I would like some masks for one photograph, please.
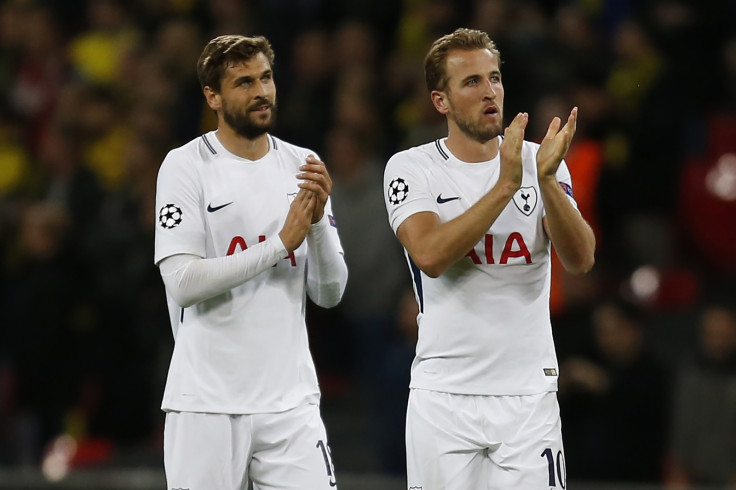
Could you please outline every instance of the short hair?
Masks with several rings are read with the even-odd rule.
[[[445,89],[448,82],[446,67],[446,61],[449,53],[454,50],[460,50],[469,51],[479,49],[488,49],[496,58],[499,64],[501,63],[500,53],[495,44],[485,32],[479,30],[464,28],[458,28],[452,33],[441,37],[434,42],[424,60],[426,85],[429,91]]]
[[[221,87],[221,81],[227,67],[238,63],[247,61],[262,52],[273,66],[275,55],[268,40],[262,36],[249,37],[240,35],[221,35],[211,40],[204,48],[197,62],[197,72],[201,88],[208,86],[218,92]]]

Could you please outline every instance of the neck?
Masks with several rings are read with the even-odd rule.
[[[253,139],[249,139],[237,133],[226,124],[220,124],[216,133],[218,139],[227,150],[237,156],[250,160],[257,160],[266,155],[270,147],[267,132]]]
[[[448,121],[449,132],[446,144],[448,148],[454,156],[464,162],[471,163],[485,162],[495,158],[499,151],[499,142],[498,137],[494,137],[487,141],[483,142],[471,138],[450,121]]]

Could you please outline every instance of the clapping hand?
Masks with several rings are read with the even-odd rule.
[[[287,251],[291,252],[300,246],[311,226],[314,210],[316,206],[317,198],[313,192],[301,189],[291,204],[282,229],[279,235]]]
[[[515,190],[520,187],[523,173],[521,153],[525,130],[528,120],[528,113],[519,113],[505,130],[503,140],[499,148],[501,167],[501,174],[499,178],[499,182],[508,182]]]
[[[313,155],[309,155],[306,160],[306,163],[300,166],[301,173],[296,176],[300,179],[298,186],[302,189],[312,191],[316,197],[316,201],[311,222],[316,223],[321,219],[324,213],[324,208],[332,188],[332,182],[324,162],[320,161]]]
[[[578,112],[578,107],[572,108],[572,110],[565,125],[560,129],[561,119],[555,116],[550,124],[547,132],[541,144],[537,154],[538,179],[554,177],[561,162],[568,150],[576,130],[576,124]]]

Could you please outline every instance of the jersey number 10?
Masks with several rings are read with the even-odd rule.
[[[557,477],[561,488],[564,490],[566,482],[566,471],[564,459],[564,456],[561,450],[557,452],[556,458],[553,457],[552,449],[548,448],[542,452],[540,456],[547,457],[549,477],[549,486],[553,487],[557,486],[555,477]]]

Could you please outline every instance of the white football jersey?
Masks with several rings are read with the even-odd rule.
[[[299,248],[262,273],[225,293],[187,308],[181,308],[167,296],[175,342],[162,405],[163,410],[245,414],[283,411],[304,403],[319,401],[319,390],[314,364],[309,350],[305,320],[307,240]],[[237,253],[278,234],[283,225],[290,205],[299,190],[296,176],[310,151],[269,136],[270,149],[262,159],[252,161],[236,156],[224,148],[214,132],[209,132],[170,152],[159,170],[156,199],[158,214],[155,241],[155,263],[175,254],[192,254],[205,258],[220,257]],[[324,213],[333,216],[329,199]],[[338,242],[336,228],[329,227]]]
[[[491,395],[527,395],[556,390],[558,370],[549,317],[550,270],[550,242],[543,229],[544,208],[537,179],[536,156],[539,145],[525,140],[522,150],[523,177],[521,187],[484,236],[468,254],[436,279],[423,274],[406,253],[420,311],[418,316],[419,336],[411,372],[411,387],[458,394]],[[395,233],[405,219],[418,212],[435,212],[443,223],[449,221],[466,211],[496,184],[500,169],[500,156],[486,162],[466,163],[453,156],[443,139],[396,153],[388,162],[384,174],[385,200],[390,224]],[[563,161],[556,176],[575,207],[569,171]]]

